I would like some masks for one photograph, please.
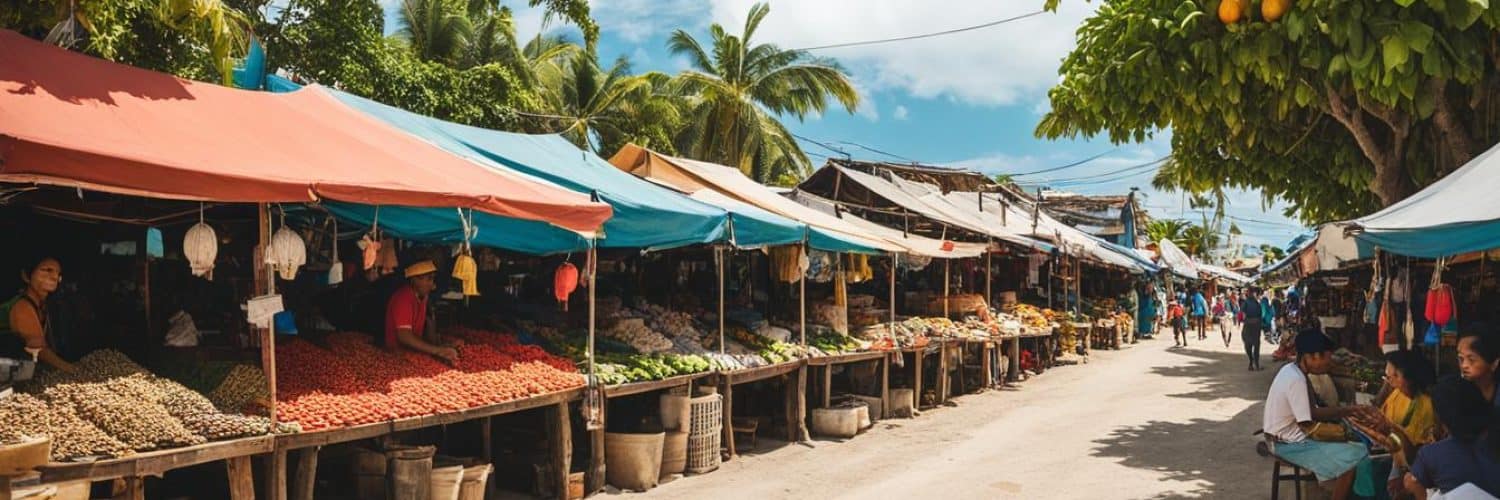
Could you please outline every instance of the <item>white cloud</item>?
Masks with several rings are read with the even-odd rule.
[[[817,55],[837,58],[875,90],[900,89],[916,97],[953,99],[965,103],[995,106],[1013,104],[1039,94],[1056,83],[1059,61],[1075,46],[1074,34],[1079,23],[1102,2],[1062,1],[1058,11],[983,29],[917,40],[815,51]],[[775,2],[756,35],[757,41],[774,43],[789,49],[937,32],[1025,14],[1040,8],[1041,2],[1000,2],[980,0],[957,0],[938,3],[914,0],[873,2],[857,0]],[[713,0],[712,20],[725,26],[730,33],[740,33],[749,7],[758,0]]]
[[[909,118],[909,112],[908,108],[903,105],[898,105],[893,112],[893,118],[899,121],[903,121]]]
[[[664,34],[679,28],[690,30],[701,25],[707,14],[707,7],[701,0],[590,0],[591,13],[602,32],[609,33],[631,43],[643,42],[658,34]]]

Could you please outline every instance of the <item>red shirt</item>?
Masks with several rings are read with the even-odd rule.
[[[1184,312],[1182,307],[1178,304],[1174,303],[1169,308],[1169,318],[1175,319],[1183,316]]]
[[[415,291],[409,283],[398,288],[391,296],[387,303],[385,323],[385,345],[389,348],[398,347],[397,330],[403,328],[408,328],[419,337],[424,334],[427,308],[427,299],[418,297]]]

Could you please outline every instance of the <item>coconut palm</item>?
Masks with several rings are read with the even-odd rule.
[[[692,67],[677,76],[677,83],[682,94],[691,96],[686,125],[678,137],[679,150],[691,157],[738,167],[759,181],[777,178],[788,172],[803,173],[810,170],[810,163],[791,134],[777,118],[781,115],[791,115],[802,121],[808,114],[823,113],[831,96],[852,114],[861,99],[844,70],[833,61],[812,56],[805,51],[782,49],[774,44],[753,44],[755,31],[770,10],[766,4],[756,4],[751,9],[740,36],[730,35],[717,23],[710,27],[711,45],[707,47],[685,31],[676,30],[667,44],[673,54],[686,56]]]
[[[628,60],[622,57],[607,69],[601,68],[593,54],[586,51],[576,51],[560,73],[539,75],[543,83],[544,116],[538,115],[539,119],[545,121],[551,131],[560,133],[583,149],[595,150],[601,129],[618,136],[621,129],[630,125],[626,122],[624,108],[650,92],[651,82],[644,77],[631,74]]]
[[[1180,247],[1186,242],[1185,231],[1190,225],[1188,221],[1177,219],[1156,219],[1150,221],[1146,227],[1146,232],[1148,237],[1151,242],[1159,242],[1163,240],[1167,240],[1172,242]]]
[[[468,4],[465,0],[402,0],[397,20],[400,27],[394,36],[407,42],[415,55],[423,60],[457,64],[468,49],[470,40],[474,33],[474,24],[469,17]]]
[[[247,53],[250,39],[250,20],[246,15],[220,0],[156,0],[153,11],[157,21],[180,34],[192,43],[204,48],[208,53],[213,64],[220,74],[223,84],[232,84],[234,59]]]

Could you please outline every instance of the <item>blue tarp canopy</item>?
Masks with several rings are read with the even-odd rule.
[[[335,90],[334,96],[345,104],[380,121],[428,141],[448,151],[504,173],[541,179],[578,192],[589,193],[614,207],[614,216],[604,224],[599,244],[601,248],[665,249],[691,245],[731,241],[729,211],[640,180],[616,169],[592,153],[580,149],[560,136],[508,133],[443,121]],[[546,254],[585,250],[588,241],[578,234],[548,225],[476,213],[472,219],[478,230],[473,243],[534,254]],[[461,242],[463,227],[458,211],[449,209],[384,206],[378,210],[379,226],[398,238],[432,242]],[[805,231],[789,220],[766,218],[772,214],[744,212],[735,214],[737,230],[733,240],[747,246],[783,244],[802,240]],[[376,223],[376,207],[339,203],[325,203],[334,215],[364,224]],[[299,85],[271,74],[265,86],[271,91],[291,91]]]
[[[1371,244],[1390,252],[1413,257],[1434,258],[1500,248],[1500,197],[1495,196],[1500,190],[1500,147],[1496,145],[1467,164],[1415,194],[1376,213],[1351,221],[1360,230],[1355,237],[1361,242]]]

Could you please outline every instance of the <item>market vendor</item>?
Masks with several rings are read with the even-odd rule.
[[[1500,411],[1500,392],[1496,390],[1500,382],[1500,338],[1495,332],[1484,326],[1474,326],[1461,333],[1458,344],[1459,366],[1462,378],[1474,385],[1496,410]]]
[[[1436,382],[1435,369],[1422,353],[1416,350],[1399,350],[1386,354],[1384,386],[1375,401],[1380,411],[1357,416],[1350,421],[1367,436],[1392,452],[1392,462],[1387,476],[1387,490],[1393,494],[1402,492],[1404,476],[1415,459],[1419,448],[1436,440],[1437,423],[1429,391]],[[1374,491],[1362,492],[1367,496],[1374,496]]]
[[[393,349],[399,347],[429,354],[450,363],[455,363],[458,359],[458,351],[451,345],[429,343],[424,337],[427,325],[428,300],[436,287],[436,265],[429,259],[410,264],[403,273],[408,282],[401,286],[392,293],[387,303],[384,342],[386,347]]]
[[[32,260],[18,271],[23,287],[17,296],[0,304],[0,317],[6,320],[0,327],[0,357],[21,360],[35,360],[55,369],[73,372],[74,366],[60,357],[49,343],[50,323],[47,308],[47,298],[58,289],[61,279],[61,263],[56,258],[48,256]]]
[[[1368,451],[1362,443],[1349,442],[1342,419],[1372,411],[1367,407],[1315,404],[1318,400],[1311,389],[1308,375],[1328,374],[1332,366],[1333,342],[1315,328],[1299,332],[1296,337],[1297,361],[1283,366],[1270,387],[1264,409],[1262,431],[1275,439],[1274,451],[1278,456],[1314,473],[1318,480],[1328,486],[1334,500],[1349,498],[1354,480],[1356,466],[1368,459]]]

